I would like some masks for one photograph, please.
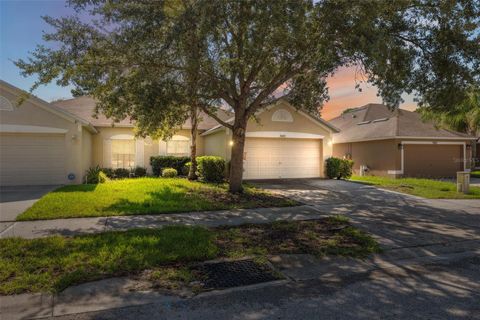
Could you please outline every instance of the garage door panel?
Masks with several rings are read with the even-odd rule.
[[[264,179],[293,178],[320,177],[322,156],[321,147],[322,143],[321,140],[295,139],[253,138],[248,138],[245,147],[246,158],[244,162],[244,177],[247,179]]]
[[[65,136],[54,134],[49,135],[21,134],[6,134],[0,136],[0,185],[37,185],[60,184],[65,183],[65,159],[66,155],[65,144]]]
[[[433,145],[427,145],[423,144],[419,145],[414,144],[410,145],[404,145],[404,175],[411,177],[432,177],[436,178],[445,177],[454,177],[457,171],[463,171],[463,145],[445,145],[441,144]]]

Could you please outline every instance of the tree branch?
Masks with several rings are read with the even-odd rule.
[[[277,76],[273,78],[271,82],[267,85],[263,91],[261,91],[247,109],[247,115],[251,115],[255,113],[259,109],[260,105],[263,101],[265,99],[276,90],[279,86],[285,82],[298,72],[298,70],[290,70],[288,71],[280,72]]]
[[[231,129],[233,129],[233,125],[230,124],[224,121],[218,117],[215,113],[210,110],[209,110],[207,106],[203,104],[199,104],[200,108],[208,115],[214,119],[220,124],[225,127]]]

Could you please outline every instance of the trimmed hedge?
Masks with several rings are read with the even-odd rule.
[[[226,164],[224,159],[220,157],[216,156],[200,156],[202,157],[197,157],[197,161],[198,165],[197,170],[197,174],[200,179],[207,182],[217,182],[215,183],[223,182],[225,175]]]
[[[354,161],[350,160],[331,157],[326,160],[326,176],[331,179],[335,178],[338,179],[347,179],[352,176],[352,172]]]
[[[172,178],[177,176],[178,174],[177,170],[173,168],[164,168],[162,171],[162,177],[168,178]]]
[[[150,158],[150,163],[152,167],[153,174],[156,176],[160,176],[164,168],[173,168],[177,170],[177,172],[184,173],[184,167],[186,163],[190,162],[190,157],[165,156],[155,156]]]
[[[133,171],[135,177],[144,177],[147,175],[147,171],[146,168],[138,166],[134,168]]]
[[[125,168],[118,168],[114,170],[114,174],[115,178],[129,178],[130,176],[130,170]]]

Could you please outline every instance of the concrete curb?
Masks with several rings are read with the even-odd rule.
[[[0,296],[0,305],[2,312],[2,319],[16,320],[21,319],[35,319],[47,317],[82,313],[156,303],[168,307],[173,303],[187,299],[151,290],[143,291],[135,291],[131,288],[133,281],[128,278],[111,278],[71,287],[58,294],[26,294],[7,296]],[[282,261],[284,269],[273,255],[270,260],[278,271],[284,275],[286,279],[252,285],[201,293],[189,299],[199,299],[210,296],[217,296],[237,291],[244,291],[257,290],[267,287],[283,285],[293,281],[298,282],[316,280],[335,282],[343,278],[365,274],[377,270],[384,270],[404,272],[407,268],[428,264],[447,264],[454,261],[480,255],[480,248],[476,250],[398,260],[384,259],[378,255],[366,260],[358,260],[350,258],[327,258],[319,260],[309,255],[288,255],[294,257],[289,261]],[[290,267],[285,268],[286,262]]]

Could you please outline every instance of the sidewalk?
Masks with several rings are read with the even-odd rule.
[[[317,280],[327,283],[338,283],[345,279],[368,276],[377,271],[385,271],[391,274],[404,274],[410,272],[416,272],[416,268],[423,265],[444,265],[467,258],[480,256],[480,240],[465,241],[458,246],[430,246],[428,255],[420,248],[395,251],[394,249],[383,254],[375,255],[365,260],[337,257],[316,258],[307,254],[271,256],[269,259],[275,269],[286,277],[286,280],[277,281],[242,287],[207,292],[185,298],[174,296],[158,290],[142,290],[135,289],[142,286],[138,281],[127,277],[111,278],[83,284],[71,287],[57,294],[25,294],[10,296],[0,296],[0,307],[2,317],[10,320],[23,319],[31,319],[55,316],[69,315],[102,310],[152,304],[168,309],[175,303],[196,299],[227,294],[233,291],[247,291],[252,292],[265,288],[293,283],[301,286]]]
[[[211,227],[226,225],[239,225],[249,223],[267,223],[279,220],[301,220],[316,219],[330,215],[332,211],[328,207],[320,209],[307,205],[301,206],[273,208],[241,209],[201,212],[149,215],[140,215],[84,218],[59,219],[47,220],[23,221],[4,223],[0,223],[0,238],[20,237],[29,239],[57,235],[71,236],[81,234],[97,233],[108,231],[120,231],[137,228],[157,228],[165,226],[178,224],[187,225],[197,225]]]

